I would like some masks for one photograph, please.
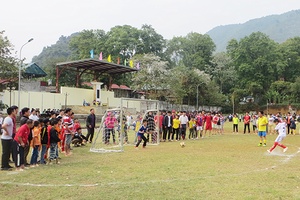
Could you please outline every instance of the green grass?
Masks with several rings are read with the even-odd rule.
[[[284,154],[279,146],[272,155],[267,154],[266,150],[272,145],[276,135],[268,136],[267,147],[258,147],[259,138],[255,135],[241,134],[235,135],[231,134],[231,123],[226,123],[225,135],[213,136],[198,140],[186,140],[186,148],[181,148],[178,142],[170,142],[162,143],[158,146],[149,146],[145,149],[136,150],[131,146],[126,146],[124,153],[112,153],[102,154],[89,152],[90,143],[87,147],[74,148],[72,157],[63,157],[60,165],[41,166],[36,168],[31,168],[20,173],[12,172],[0,172],[0,199],[111,199],[232,199],[300,199],[299,156],[298,150],[300,136],[288,136],[283,143],[289,145],[289,150]]]

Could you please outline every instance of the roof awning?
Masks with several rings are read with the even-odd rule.
[[[125,85],[120,85],[120,89],[125,90],[133,90],[131,89]]]
[[[95,59],[85,59],[81,60],[72,61],[57,63],[56,66],[56,91],[58,92],[59,83],[58,82],[60,76],[63,71],[69,69],[67,70],[72,70],[72,69],[77,72],[76,83],[76,87],[79,87],[79,80],[82,74],[85,73],[89,73],[96,74],[92,72],[95,72],[101,74],[108,74],[110,75],[121,74],[138,71],[138,69],[131,67],[121,65]]]
[[[121,89],[119,88],[121,87],[116,84],[112,84],[111,87],[111,89]]]
[[[47,76],[46,72],[42,69],[35,63],[32,63],[30,64],[26,66],[25,65],[25,70],[23,74],[25,77],[36,78],[43,77]]]
[[[56,66],[59,67],[73,68],[77,70],[79,69],[86,70],[94,71],[102,73],[111,74],[120,74],[130,72],[138,71],[138,69],[133,68],[126,66],[116,64],[100,60],[94,59],[82,59],[84,60],[71,61],[67,62],[57,63]]]

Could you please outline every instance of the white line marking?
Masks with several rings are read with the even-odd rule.
[[[300,148],[298,147],[297,146],[298,150],[296,153],[292,154],[288,154],[280,155],[286,157],[286,158],[282,160],[280,164],[277,166],[275,165],[268,168],[263,169],[259,169],[250,171],[233,174],[223,174],[215,176],[201,176],[193,178],[185,179],[177,179],[157,180],[152,180],[136,182],[111,182],[105,183],[85,184],[40,184],[26,183],[22,183],[6,181],[0,182],[0,184],[11,185],[25,186],[40,187],[79,187],[77,186],[84,187],[104,187],[110,185],[126,185],[137,184],[158,183],[167,183],[181,181],[188,181],[200,179],[204,179],[220,177],[228,177],[239,176],[252,173],[254,172],[258,172],[267,171],[267,170],[276,168],[281,165],[283,165],[290,161],[293,158],[298,154],[300,153]],[[16,172],[8,172],[8,174],[16,174]],[[271,154],[266,154],[269,155],[273,155]]]

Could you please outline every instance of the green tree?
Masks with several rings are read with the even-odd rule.
[[[7,36],[4,35],[4,31],[1,31],[0,34],[0,75],[0,79],[11,79],[11,80],[16,77],[18,77],[18,61],[12,54],[13,50],[14,52],[13,46],[7,37]]]
[[[166,45],[166,41],[163,37],[162,35],[158,34],[155,30],[151,25],[147,25],[145,24],[144,26],[143,24],[139,34],[139,40],[142,42],[138,45],[136,54],[146,54],[151,53],[158,56],[163,57],[163,52]]]
[[[300,63],[300,37],[294,37],[296,38],[291,38],[287,40],[283,43],[279,45],[279,51],[281,55],[280,59],[280,64],[278,68],[278,76],[282,79],[286,81],[294,82],[296,78],[300,76],[300,67],[299,69]]]
[[[237,82],[237,75],[233,65],[232,66],[232,61],[230,57],[224,52],[219,52],[221,53],[216,53],[213,57],[212,61],[212,65],[208,68],[208,72],[212,77],[212,78],[220,88],[220,92],[224,94],[228,94],[231,92],[231,88],[235,87],[235,85]]]
[[[83,59],[90,58],[90,51],[93,50],[95,54],[101,53],[100,52],[105,49],[103,42],[104,41],[106,36],[104,31],[102,30],[83,30],[77,35],[71,38],[69,45],[70,48],[72,52],[72,59],[76,60],[77,59]]]
[[[175,37],[170,41],[168,42],[167,47],[166,54],[169,58],[169,59],[175,63],[178,63],[182,61],[184,65],[190,68],[196,68],[206,72],[208,66],[210,66],[213,52],[215,49],[215,45],[212,40],[208,35],[204,35],[197,33],[192,32],[185,37]]]
[[[291,83],[291,91],[292,95],[291,102],[299,102],[300,96],[300,77],[298,77],[296,78],[294,83]]]
[[[239,82],[238,88],[244,88],[248,91],[248,95],[253,94],[255,97],[255,99],[259,99],[259,96],[263,95],[264,91],[267,91],[273,81],[278,80],[277,71],[278,63],[278,50],[277,52],[278,45],[266,35],[259,32],[257,32],[243,38],[238,42],[235,39],[230,41],[228,45],[227,50],[230,56],[233,61]],[[259,88],[254,90],[253,86]]]
[[[132,81],[132,88],[137,91],[143,91],[149,94],[150,95],[146,98],[156,99],[165,94],[165,91],[169,88],[167,88],[165,76],[167,75],[167,71],[166,68],[168,64],[166,61],[162,61],[161,58],[152,54],[144,54],[146,55],[141,55],[134,58],[135,62],[139,62],[140,64],[140,70],[133,76]]]

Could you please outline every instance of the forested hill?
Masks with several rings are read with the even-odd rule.
[[[272,39],[277,42],[281,43],[291,37],[300,36],[300,10],[295,10],[279,15],[272,15],[256,19],[254,19],[242,24],[236,24],[220,26],[216,27],[206,33],[213,39],[213,40],[217,47],[216,50],[218,52],[226,50],[227,43],[232,39],[236,39],[238,40],[244,37],[249,35],[254,32],[258,32],[259,31],[268,35]]]
[[[43,68],[49,64],[49,60],[53,60],[54,63],[58,61],[63,61],[71,55],[71,51],[69,47],[69,42],[71,38],[79,34],[80,33],[73,33],[72,35],[68,36],[61,36],[56,43],[50,46],[45,47],[39,55],[33,57],[32,62],[36,62],[37,64]],[[60,59],[64,58],[63,59],[63,60]]]

